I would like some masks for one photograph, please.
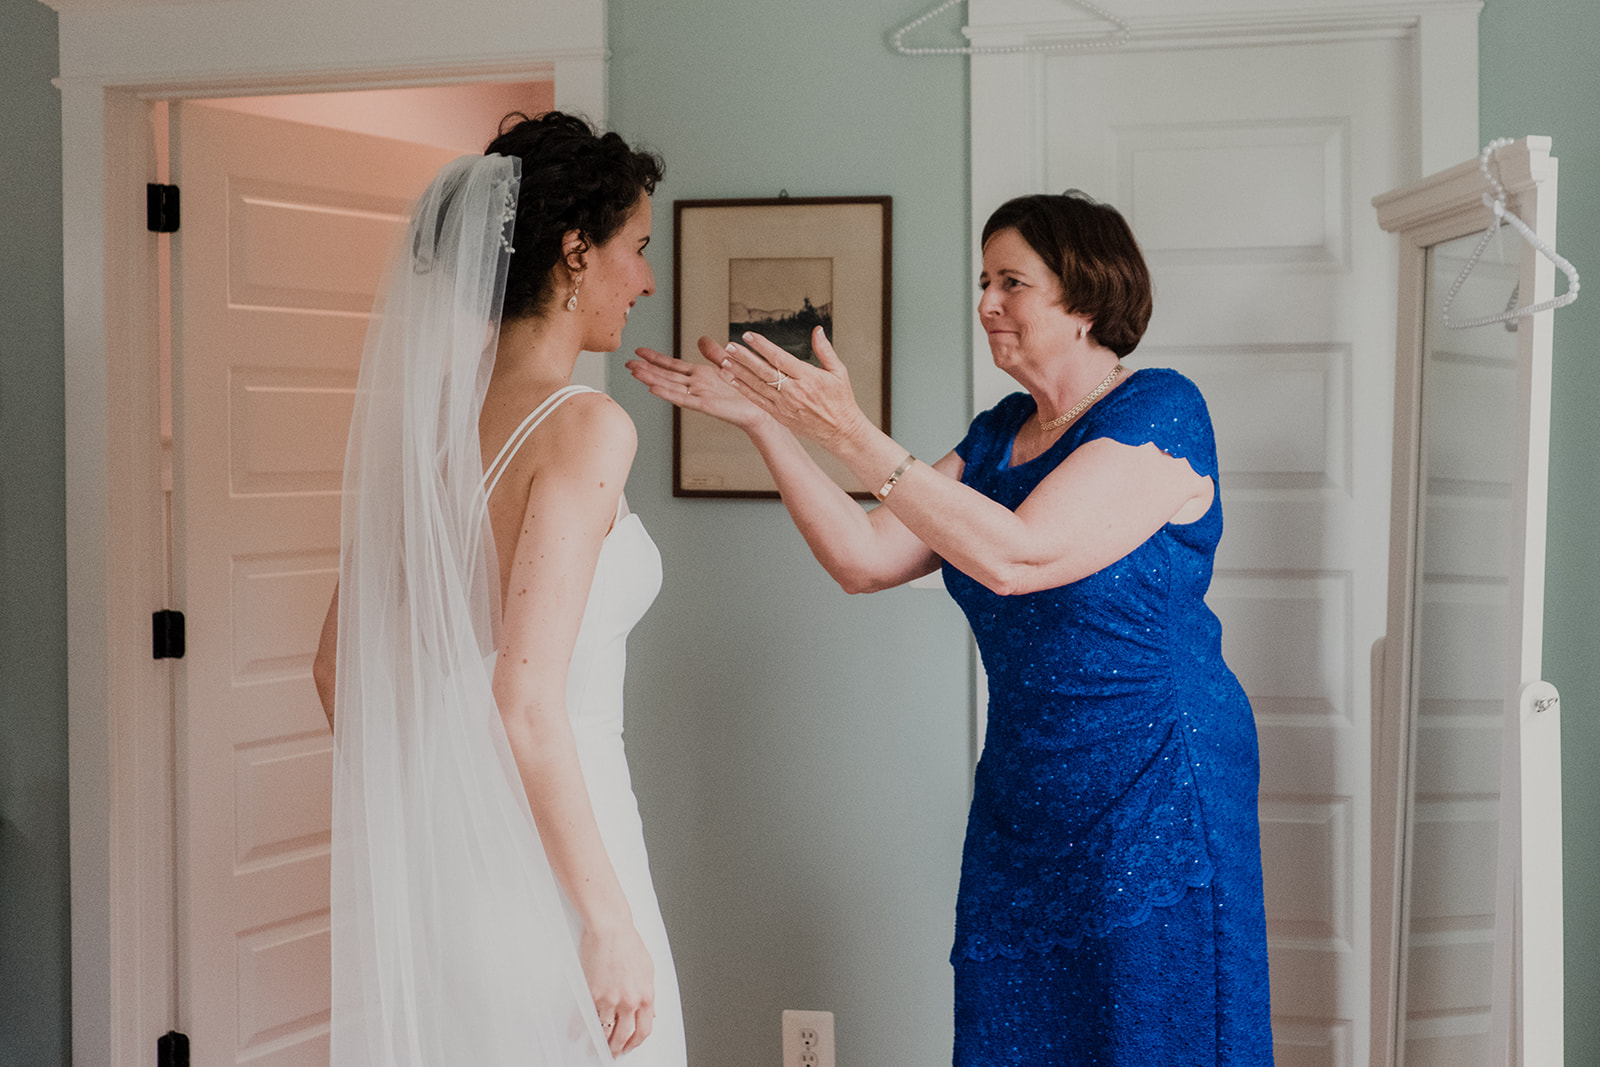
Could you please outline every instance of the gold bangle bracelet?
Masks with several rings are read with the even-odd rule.
[[[914,456],[908,452],[905,458],[891,474],[881,488],[874,494],[879,501],[883,501],[896,485],[898,481],[911,466],[916,462]]]

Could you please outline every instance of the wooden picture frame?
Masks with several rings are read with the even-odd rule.
[[[802,358],[811,359],[808,341],[811,328],[821,323],[849,371],[856,397],[867,417],[887,433],[890,427],[891,243],[892,198],[885,196],[676,200],[674,206],[674,355],[681,359],[701,360],[696,339],[708,335],[721,343],[754,329]],[[778,492],[756,450],[742,431],[705,415],[674,408],[673,496],[776,499]],[[872,499],[845,467],[808,441],[807,449],[842,488],[858,499]]]

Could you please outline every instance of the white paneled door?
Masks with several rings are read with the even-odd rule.
[[[196,1064],[326,1065],[329,1009],[328,861],[331,796],[331,738],[308,675],[319,628],[337,574],[339,497],[345,440],[364,335],[385,259],[409,204],[451,152],[232,112],[191,103],[174,108],[172,171],[181,190],[182,226],[174,243],[174,546],[177,601],[187,616],[187,650],[178,685],[178,832],[179,1024],[190,1037]]]
[[[1170,366],[1192,378],[1205,393],[1216,428],[1226,525],[1209,602],[1223,620],[1225,654],[1250,695],[1262,743],[1261,813],[1277,1062],[1283,1067],[1354,1067],[1367,1048],[1370,870],[1370,647],[1384,629],[1394,337],[1395,251],[1375,222],[1369,199],[1416,174],[1411,43],[1394,33],[1337,40],[1270,40],[1247,46],[1150,48],[1088,54],[973,60],[974,191],[975,226],[1004,196],[1077,187],[1120,208],[1140,239],[1155,278],[1155,316],[1129,367]],[[978,408],[1015,386],[989,367],[974,371]]]

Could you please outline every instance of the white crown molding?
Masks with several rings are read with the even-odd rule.
[[[180,76],[133,73],[94,73],[55,77],[51,83],[62,91],[79,87],[113,88],[128,91],[140,99],[174,100],[278,92],[329,92],[459,85],[472,82],[498,82],[552,78],[559,67],[575,63],[602,63],[610,59],[609,49],[569,48],[487,57],[475,55],[402,66],[382,62],[291,68],[272,63],[254,71],[234,64],[224,68],[190,70]]]
[[[1414,0],[1408,3],[1380,3],[1334,7],[1290,6],[1284,3],[1247,9],[1174,11],[1181,3],[1158,4],[1173,13],[1120,14],[1129,24],[1130,40],[1115,51],[1141,51],[1291,44],[1301,42],[1405,37],[1413,33],[1425,17],[1436,15],[1477,15],[1483,7],[1482,0]],[[1105,23],[1059,3],[1060,18],[1041,10],[1038,3],[1020,3],[1013,0],[973,0],[964,34],[974,46],[1039,46],[1080,44],[1105,38]]]
[[[1487,188],[1477,159],[1473,159],[1373,198],[1378,224],[1388,232],[1422,229],[1444,218],[1459,215],[1473,216],[1479,229],[1487,226],[1492,217],[1489,208],[1481,204],[1480,196]],[[1551,157],[1552,139],[1548,136],[1528,135],[1512,150],[1499,153],[1495,158],[1496,173],[1509,196],[1515,197],[1553,179],[1557,172],[1557,161]]]

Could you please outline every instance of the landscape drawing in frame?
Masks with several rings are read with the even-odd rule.
[[[891,197],[798,197],[676,201],[674,205],[674,345],[677,358],[700,360],[697,338],[708,335],[720,345],[749,331],[758,332],[797,357],[816,364],[809,345],[812,329],[821,325],[847,368],[858,403],[874,424],[889,433],[891,245]],[[699,413],[674,409],[674,496],[778,498],[777,489],[755,449],[741,431]],[[872,496],[845,467],[808,441],[807,449],[843,489],[861,500]]]

